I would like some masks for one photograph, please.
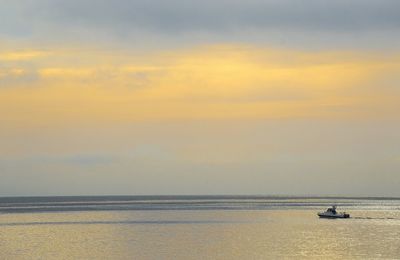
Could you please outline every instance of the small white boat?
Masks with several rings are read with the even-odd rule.
[[[350,214],[348,214],[344,212],[340,212],[340,213],[336,211],[336,206],[331,206],[333,207],[329,208],[324,212],[317,213],[320,218],[350,218]]]

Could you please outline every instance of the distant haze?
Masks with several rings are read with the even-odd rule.
[[[173,1],[84,0],[76,1],[24,0],[0,1],[0,196],[55,195],[172,194],[338,195],[343,196],[400,196],[400,2],[392,0],[307,1],[224,1]]]

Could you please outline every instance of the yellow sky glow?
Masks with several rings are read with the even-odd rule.
[[[103,55],[102,51],[66,55],[53,49],[50,56],[46,56],[47,51],[10,52],[0,54],[4,68],[0,68],[0,115],[3,121],[9,124],[22,125],[75,123],[118,122],[127,123],[138,120],[268,118],[325,117],[348,117],[391,116],[399,106],[400,102],[397,88],[400,78],[396,73],[400,68],[400,56],[374,56],[369,54],[355,53],[304,52],[229,45],[218,45],[156,54],[128,55],[121,53]]]

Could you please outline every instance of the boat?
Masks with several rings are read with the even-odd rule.
[[[336,206],[333,206],[329,208],[324,212],[321,212],[317,214],[320,218],[350,218],[350,214],[344,212],[340,212],[340,213],[336,211]]]

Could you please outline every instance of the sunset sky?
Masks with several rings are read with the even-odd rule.
[[[46,195],[227,194],[382,196],[400,196],[400,1],[394,0],[318,0],[212,0],[195,1],[173,0],[14,0],[0,0],[0,196]]]

